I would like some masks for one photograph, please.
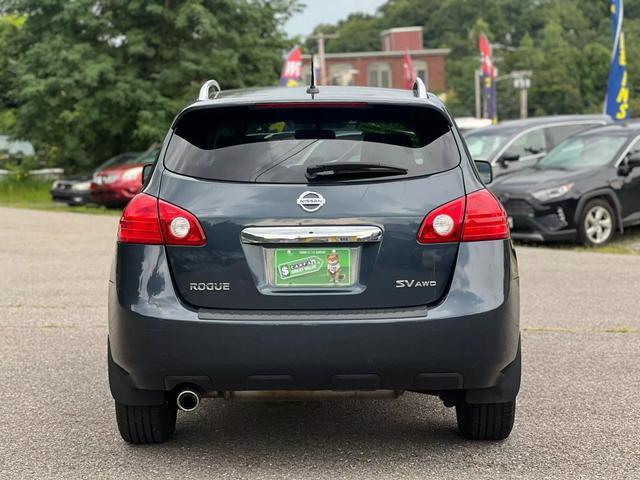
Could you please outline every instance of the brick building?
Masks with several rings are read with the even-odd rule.
[[[444,92],[446,87],[445,70],[445,59],[449,49],[423,49],[423,32],[422,27],[403,27],[386,30],[381,33],[381,51],[333,53],[326,53],[325,58],[327,73],[326,79],[328,84],[404,88],[403,59],[404,52],[408,51],[412,60],[415,72],[425,83],[428,90],[436,92]],[[303,70],[304,80],[307,85],[310,81],[310,71],[311,55],[303,55]]]

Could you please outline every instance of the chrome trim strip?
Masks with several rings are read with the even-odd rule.
[[[376,226],[297,226],[293,227],[250,227],[243,229],[240,235],[241,242],[247,244],[282,243],[362,243],[379,242],[382,238],[382,229]]]

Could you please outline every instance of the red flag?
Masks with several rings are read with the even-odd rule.
[[[299,48],[295,47],[288,55],[283,65],[280,78],[280,86],[294,87],[298,85],[302,78],[302,56]]]
[[[496,99],[495,70],[492,58],[490,43],[484,34],[480,34],[478,44],[481,57],[481,61],[482,81],[484,98],[485,112],[484,116],[491,119],[495,123],[497,120],[497,101]]]
[[[492,59],[491,50],[490,44],[487,38],[484,34],[480,34],[479,39],[479,48],[481,56],[481,66],[483,74],[486,76],[494,77],[494,67]]]
[[[415,74],[413,64],[410,56],[407,50],[403,57],[404,86],[405,89],[411,89],[415,80]]]

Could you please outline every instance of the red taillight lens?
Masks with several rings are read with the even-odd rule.
[[[467,203],[462,237],[462,241],[476,241],[506,239],[509,238],[509,230],[506,213],[499,202],[488,190],[482,189],[467,195]]]
[[[200,224],[194,215],[187,211],[172,204],[141,192],[131,200],[125,209],[121,218],[118,233],[118,242],[123,243],[179,245],[200,246],[205,244],[205,236]]]
[[[465,208],[465,197],[460,197],[431,211],[424,219],[418,233],[418,241],[421,243],[438,243],[455,242],[459,241],[462,230],[462,224]]]
[[[180,245],[201,246],[205,244],[205,235],[199,222],[194,215],[187,211],[163,200],[158,200],[158,208],[163,237],[166,245]]]
[[[126,207],[120,220],[118,232],[118,242],[125,243],[154,244],[155,245],[163,243],[157,211],[157,199],[146,194],[141,193],[132,198]]]
[[[461,197],[439,207],[430,212],[423,221],[418,233],[418,241],[423,244],[434,243],[442,243],[463,241],[467,242],[476,241],[504,239],[509,238],[509,230],[505,211],[496,198],[488,191],[484,189],[471,193],[465,197]]]

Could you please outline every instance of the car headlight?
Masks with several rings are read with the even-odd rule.
[[[537,201],[544,202],[561,197],[565,195],[573,188],[574,184],[573,183],[569,183],[560,186],[542,190],[537,191],[532,193],[532,195]]]
[[[82,191],[89,190],[91,182],[90,181],[86,181],[84,182],[80,182],[72,185],[71,189],[77,191]]]
[[[142,173],[143,167],[141,166],[137,167],[126,170],[122,175],[122,180],[125,181],[134,181],[142,178]]]

